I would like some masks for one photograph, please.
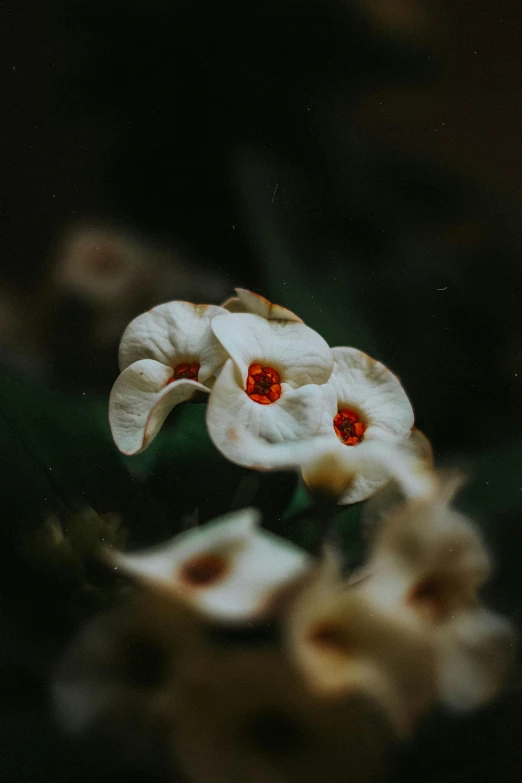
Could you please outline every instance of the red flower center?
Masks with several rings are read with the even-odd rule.
[[[366,427],[359,418],[359,415],[350,409],[341,409],[333,419],[333,427],[338,438],[346,445],[352,446],[360,443],[363,438]]]
[[[169,381],[169,384],[179,379],[183,379],[198,380],[198,375],[200,367],[200,364],[196,362],[192,363],[188,362],[184,362],[177,365],[174,369],[174,374]]]
[[[261,404],[270,404],[276,401],[281,395],[280,376],[272,367],[264,367],[260,364],[252,364],[249,368],[246,386],[246,392],[252,400]]]

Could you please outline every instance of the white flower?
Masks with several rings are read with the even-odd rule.
[[[438,477],[431,494],[392,508],[380,523],[376,532],[365,576],[354,588],[390,618],[416,625],[427,635],[434,649],[438,698],[455,710],[471,709],[487,701],[498,692],[513,660],[514,638],[510,623],[480,605],[478,592],[490,574],[490,561],[480,533],[469,520],[451,507],[450,502],[461,482],[460,477],[443,480]]]
[[[435,674],[432,646],[423,631],[414,624],[391,618],[363,594],[343,580],[333,553],[327,550],[322,561],[289,603],[283,627],[290,657],[301,671],[311,691],[326,697],[334,697],[341,701],[354,692],[367,695],[385,713],[398,736],[406,736],[412,727],[413,721],[423,713],[432,699]]]
[[[323,437],[316,444],[316,455],[311,457],[303,466],[303,478],[307,484],[328,489],[329,484],[341,504],[353,503],[364,500],[373,494],[389,480],[390,474],[386,464],[377,459],[367,459],[366,455],[356,453],[363,443],[399,444],[410,436],[414,420],[413,410],[406,394],[397,378],[382,364],[355,348],[339,347],[333,349],[334,367],[331,377],[323,387],[325,406],[322,425],[318,434]],[[418,434],[412,442],[422,450],[429,450],[429,443]]]
[[[265,298],[246,289],[240,288],[235,289],[237,296],[230,298],[224,302],[222,306],[229,311],[233,313],[249,313],[258,315],[269,320],[280,320],[291,321],[302,323],[301,319],[291,311],[279,305],[272,303]]]
[[[231,317],[223,308],[212,305],[195,305],[187,302],[177,301],[160,305],[134,319],[125,331],[120,344],[119,359],[121,373],[114,385],[109,399],[109,417],[112,433],[117,446],[124,454],[135,454],[146,448],[157,434],[171,409],[179,403],[188,399],[197,391],[209,392],[215,374],[226,360],[226,353],[214,336],[210,325],[214,316]]]
[[[480,606],[477,593],[489,574],[489,559],[479,533],[466,518],[452,509],[449,502],[456,489],[455,481],[445,482],[436,477],[431,492],[413,500],[402,501],[394,494],[385,494],[378,509],[378,525],[374,525],[368,564],[348,579],[343,577],[333,552],[326,550],[322,563],[294,595],[287,609],[284,627],[290,653],[314,690],[340,698],[355,689],[369,693],[384,707],[399,734],[407,734],[429,706],[437,700],[456,710],[472,709],[491,699],[500,689],[513,660],[514,638],[509,622]]]
[[[111,554],[119,567],[142,579],[164,584],[202,611],[216,618],[231,621],[254,617],[269,610],[271,598],[276,591],[308,568],[310,560],[306,553],[285,540],[259,529],[259,513],[252,509],[244,509],[179,535],[161,546],[134,554]]]
[[[333,365],[332,352],[323,338],[304,324],[288,320],[268,320],[258,315],[247,313],[233,313],[225,317],[217,316],[212,322],[212,330],[230,357],[217,378],[210,397],[207,412],[207,425],[210,436],[217,448],[230,460],[244,466],[265,469],[279,467],[270,457],[274,446],[289,444],[313,437],[319,430],[323,418],[324,400],[320,385],[329,379]]]

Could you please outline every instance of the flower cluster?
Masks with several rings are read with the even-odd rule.
[[[110,396],[109,417],[114,440],[123,454],[136,454],[147,447],[159,431],[171,409],[200,392],[209,396],[206,421],[210,438],[224,456],[239,465],[262,470],[299,468],[307,485],[327,490],[343,504],[363,501],[389,480],[396,469],[390,449],[402,443],[419,466],[430,464],[431,456],[428,442],[413,427],[414,417],[410,402],[398,379],[382,364],[353,347],[330,348],[323,338],[292,312],[244,289],[236,289],[237,296],[226,301],[223,306],[199,305],[179,301],[163,304],[134,319],[123,334],[119,353],[120,373]]]
[[[142,742],[139,732],[157,726],[188,779],[208,783],[218,780],[283,780],[295,783],[325,778],[336,783],[348,779],[380,781],[390,738],[401,740],[411,735],[421,717],[438,701],[457,711],[472,709],[490,700],[500,689],[513,658],[513,632],[507,622],[481,605],[477,592],[489,574],[489,561],[482,540],[470,522],[451,508],[449,501],[456,487],[436,479],[431,490],[415,500],[397,501],[379,507],[380,523],[375,530],[366,565],[357,572],[344,576],[331,549],[316,558],[259,528],[257,511],[246,509],[181,534],[156,549],[130,554],[106,550],[107,560],[134,583],[126,604],[96,621],[71,648],[52,688],[58,714],[67,730],[82,734],[107,728],[110,738],[133,727],[130,742]]]

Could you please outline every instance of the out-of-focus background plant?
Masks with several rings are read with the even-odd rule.
[[[248,286],[296,312],[332,344],[352,345],[380,359],[399,376],[412,401],[418,426],[431,438],[438,461],[465,465],[472,478],[460,504],[482,521],[498,564],[490,601],[517,620],[521,612],[522,417],[520,405],[522,358],[520,191],[522,168],[519,140],[522,85],[518,35],[522,13],[516,2],[459,4],[443,0],[357,0],[197,3],[131,0],[80,4],[59,0],[35,6],[22,1],[0,8],[4,60],[0,219],[1,231],[0,299],[1,559],[2,633],[0,679],[5,703],[2,763],[13,780],[34,780],[44,770],[67,776],[71,760],[56,752],[58,739],[47,716],[44,683],[64,640],[82,619],[108,600],[113,588],[91,557],[96,541],[125,536],[130,545],[154,543],[189,525],[251,503],[262,509],[266,526],[310,548],[314,539],[313,523],[302,516],[293,474],[257,475],[226,462],[211,445],[203,425],[203,405],[192,403],[176,410],[148,452],[123,458],[112,444],[107,419],[107,396],[117,374],[117,348],[124,326],[143,310],[172,299],[220,303],[236,285]],[[497,706],[463,723],[436,715],[396,773],[401,780],[518,780],[521,713],[519,696],[514,690]],[[360,541],[356,506],[339,521],[341,539],[355,558]]]

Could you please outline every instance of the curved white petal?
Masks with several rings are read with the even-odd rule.
[[[338,497],[340,504],[350,504],[366,500],[394,477],[406,485],[410,494],[424,491],[427,466],[431,465],[429,441],[419,432],[410,432],[413,424],[413,410],[404,390],[395,376],[382,364],[354,348],[339,347],[333,349],[334,367],[330,380],[322,386],[325,404],[320,434],[324,439],[324,447],[318,448],[314,459],[303,466],[303,478],[309,486],[323,489]],[[352,409],[359,414],[366,427],[361,444],[348,446],[340,441],[334,431],[334,418],[338,411],[345,408]],[[407,441],[408,445],[406,451],[394,453],[392,445]],[[399,454],[397,464],[393,464],[395,453]],[[391,451],[379,446],[388,443]]]
[[[215,317],[211,323],[214,333],[234,362],[245,385],[249,367],[253,362],[274,368],[280,375],[281,382],[287,383],[294,389],[307,384],[323,384],[329,379],[333,366],[333,359],[331,349],[319,334],[303,324],[290,321],[269,321],[256,314],[239,313]]]
[[[227,356],[214,336],[210,324],[214,317],[229,315],[225,309],[214,305],[197,305],[187,302],[175,301],[159,305],[134,319],[125,330],[119,347],[119,363],[121,372],[139,359],[153,359],[171,367],[185,361],[198,361],[200,365],[199,380],[204,382],[220,368]]]
[[[339,498],[339,504],[349,504],[365,500],[394,478],[407,497],[422,497],[433,491],[434,479],[429,466],[415,451],[415,442],[399,444],[376,440],[366,440],[355,446],[345,446],[334,435],[317,439],[315,452],[311,457],[302,463],[302,474],[305,481],[310,487],[324,490]]]
[[[422,432],[415,428],[405,440],[397,444],[397,449],[392,443],[387,443],[385,448],[381,448],[376,437],[366,442],[374,449],[375,456],[366,461],[364,470],[356,474],[353,481],[339,499],[339,504],[349,504],[368,499],[392,479],[398,483],[406,497],[421,497],[430,493],[434,486],[434,476],[431,471],[433,464],[433,456],[430,442]]]
[[[363,422],[367,425],[365,439],[381,438],[400,439],[407,437],[414,423],[414,416],[411,404],[397,377],[381,363],[355,348],[345,347],[332,348],[334,359],[334,368],[328,383],[335,391],[338,409],[353,407],[362,417]]]
[[[306,553],[284,540],[258,529],[259,513],[252,509],[245,509],[221,518],[202,527],[188,531],[153,549],[130,555],[117,553],[113,556],[118,566],[139,577],[161,582],[171,587],[188,601],[210,616],[224,620],[234,621],[256,616],[267,610],[274,592],[304,571],[311,561]],[[220,565],[207,581],[190,581],[193,569],[206,562]]]
[[[382,609],[393,613],[407,611],[432,628],[445,624],[459,611],[473,606],[477,591],[487,578],[490,571],[489,558],[480,533],[468,519],[450,506],[446,487],[432,471],[433,483],[432,490],[423,497],[411,499],[398,505],[392,503],[391,510],[384,516],[374,535],[368,566],[369,578],[361,583],[361,590],[378,603]]]
[[[237,296],[230,298],[221,305],[230,312],[235,313],[249,313],[258,315],[269,320],[283,320],[304,323],[299,317],[291,311],[281,306],[272,303],[265,298],[255,293],[243,288],[235,288]]]
[[[173,369],[151,359],[142,359],[127,367],[116,380],[111,392],[109,402],[109,420],[113,437],[118,449],[129,456],[146,448],[158,433],[168,414],[174,406],[188,399],[197,391],[209,392],[208,388],[199,382],[187,379],[181,379],[168,383],[174,373]]]
[[[320,426],[323,410],[323,397],[319,386],[312,384],[295,389],[282,384],[282,395],[275,403],[262,405],[250,399],[237,377],[232,360],[228,360],[216,381],[209,399],[207,410],[207,424],[210,437],[217,448],[231,461],[243,466],[261,469],[271,469],[288,465],[298,465],[292,454],[294,442],[298,452],[301,456],[301,442],[305,440],[308,445]]]

